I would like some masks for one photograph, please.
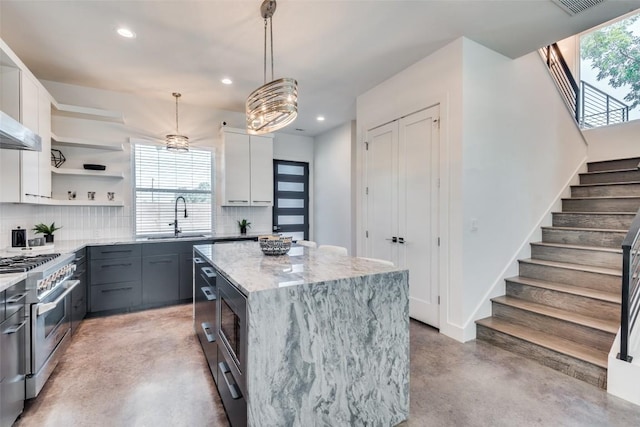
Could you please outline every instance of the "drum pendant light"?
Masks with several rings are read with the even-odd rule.
[[[276,9],[276,0],[264,0],[261,6],[261,15],[264,20],[264,84],[249,95],[246,102],[246,110],[247,130],[249,134],[258,135],[279,130],[294,121],[297,116],[297,80],[290,78],[281,78],[274,81],[272,17]],[[271,81],[267,84],[267,24],[270,30]]]
[[[166,149],[171,151],[182,152],[188,152],[189,148],[189,138],[179,133],[178,122],[178,99],[182,94],[175,92],[171,94],[176,98],[176,133],[166,135]]]

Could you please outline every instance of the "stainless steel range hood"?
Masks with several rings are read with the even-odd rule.
[[[21,150],[38,151],[42,151],[41,141],[41,137],[5,113],[0,110],[0,149],[8,149]]]

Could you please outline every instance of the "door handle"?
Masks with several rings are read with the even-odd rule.
[[[10,335],[16,333],[25,326],[28,320],[25,320],[20,323],[21,324],[11,326],[4,331],[3,334],[8,335]]]
[[[228,381],[227,375],[231,372],[228,366],[225,362],[219,362],[219,367],[223,375],[224,380],[230,392],[232,399],[236,400],[242,397],[242,394],[238,388],[236,384],[230,384],[229,379]]]
[[[215,293],[214,295],[213,291],[211,287],[202,287],[201,290],[204,294],[206,297],[208,301],[214,301],[217,299]]]
[[[211,326],[208,322],[203,322],[201,325],[203,331],[209,343],[214,342],[216,341],[214,335],[211,331]]]
[[[71,293],[76,286],[81,282],[77,280],[74,280],[69,282],[66,286],[66,289],[57,299],[50,303],[43,303],[37,304],[37,315],[40,316],[54,309],[65,299],[67,295]]]

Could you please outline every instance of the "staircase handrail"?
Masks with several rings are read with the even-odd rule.
[[[580,108],[581,114],[579,122],[582,128],[613,124],[625,122],[629,120],[629,106],[622,101],[614,97],[585,81],[581,79],[581,90],[580,88],[581,97]]]
[[[577,123],[580,123],[580,89],[556,42],[540,49],[540,51],[553,78],[561,93],[566,104],[572,113]]]
[[[632,335],[634,331],[640,310],[640,209],[636,215],[627,234],[622,243],[623,255],[622,278],[621,319],[621,328],[620,351],[617,358],[624,361],[632,362],[633,357],[629,353],[629,346]]]

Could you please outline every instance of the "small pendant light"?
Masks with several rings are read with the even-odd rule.
[[[264,84],[250,94],[246,102],[246,110],[247,130],[249,134],[257,135],[271,132],[281,129],[294,121],[297,116],[297,80],[290,78],[282,78],[274,81],[272,17],[276,9],[276,0],[264,0],[261,6],[261,15],[264,19]],[[266,78],[267,58],[267,24],[270,29],[271,80],[268,84]]]
[[[176,133],[166,135],[166,146],[167,150],[179,152],[188,152],[189,148],[189,138],[179,133],[178,122],[178,99],[182,94],[175,92],[172,94],[176,100]]]

